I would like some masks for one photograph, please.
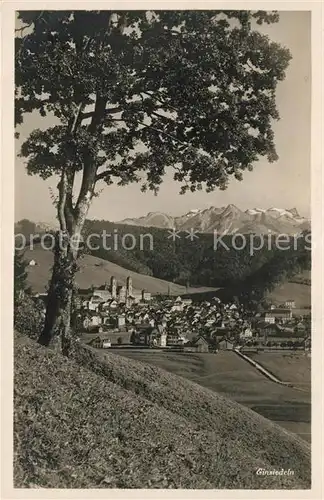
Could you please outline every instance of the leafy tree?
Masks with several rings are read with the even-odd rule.
[[[19,29],[16,40],[16,123],[21,125],[25,113],[37,111],[44,117],[53,117],[53,124],[42,129],[33,130],[22,145],[21,155],[27,159],[28,173],[40,175],[44,180],[54,175],[59,177],[55,202],[60,226],[58,233],[44,329],[38,342],[48,346],[56,333],[61,336],[63,352],[68,354],[72,340],[70,324],[72,298],[78,253],[78,243],[92,199],[96,196],[98,183],[125,185],[140,181],[143,192],[148,189],[157,192],[167,168],[173,169],[175,181],[181,182],[180,192],[200,190],[225,189],[231,176],[241,180],[244,170],[250,170],[259,157],[265,156],[271,162],[277,159],[271,123],[279,117],[275,101],[276,84],[284,78],[290,55],[288,50],[271,41],[255,29],[257,24],[278,22],[278,13],[229,11],[20,11],[19,20],[29,30]],[[81,188],[76,187],[78,174],[81,178]]]
[[[177,280],[178,283],[181,284],[185,285],[187,287],[191,286],[190,285],[191,273],[188,269],[183,269],[179,274]]]
[[[35,234],[36,230],[36,223],[32,222],[27,219],[22,219],[15,224],[15,232],[16,232],[23,234],[28,240],[30,236]]]
[[[28,274],[26,268],[28,264],[24,257],[23,253],[16,251],[14,258],[14,302],[16,306],[19,303],[23,295],[30,292],[30,288],[27,283],[27,278]]]

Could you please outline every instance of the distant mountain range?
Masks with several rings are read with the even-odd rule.
[[[192,229],[202,233],[212,233],[217,230],[217,234],[231,234],[238,233],[247,234],[252,233],[259,234],[279,234],[281,233],[291,235],[310,229],[311,223],[309,219],[300,216],[296,208],[288,209],[275,208],[265,209],[254,208],[243,211],[231,204],[226,207],[212,207],[200,210],[199,209],[191,210],[184,215],[176,217],[160,212],[150,212],[145,216],[137,218],[128,218],[118,222],[118,224],[123,224],[147,227],[154,227],[181,230],[183,231]]]
[[[311,223],[310,219],[300,216],[296,208],[289,209],[275,208],[264,209],[256,208],[243,211],[231,204],[225,207],[210,207],[206,209],[193,209],[184,215],[175,217],[171,215],[161,212],[150,212],[145,216],[134,218],[127,218],[112,224],[119,224],[146,227],[152,227],[168,229],[174,229],[182,231],[192,230],[202,233],[207,233],[228,234],[230,235],[236,233],[246,234],[253,233],[258,235],[263,234],[285,234],[289,235],[298,234],[303,231],[311,229]],[[57,229],[54,224],[40,223],[42,222],[34,223],[26,219],[15,223],[15,233],[32,234],[48,232]]]

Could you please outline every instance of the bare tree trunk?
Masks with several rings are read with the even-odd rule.
[[[77,254],[71,246],[69,236],[61,231],[59,231],[56,236],[54,255],[54,263],[48,293],[44,328],[39,338],[39,343],[46,346],[53,345],[59,347],[63,354],[68,355],[71,350],[73,342],[73,334],[71,326],[72,303],[75,284],[75,275],[77,268]]]
[[[81,235],[93,195],[96,182],[97,165],[93,154],[90,150],[84,155],[83,176],[78,198],[74,207],[72,202],[73,195],[74,173],[73,162],[68,163],[62,167],[61,179],[58,186],[59,196],[57,209],[60,228],[56,236],[53,270],[49,288],[44,328],[38,340],[40,344],[47,346],[61,343],[62,353],[68,356],[73,352],[72,311],[75,286],[75,276],[77,269],[77,260],[79,252],[79,246]],[[102,128],[107,98],[97,95],[93,116],[88,130],[95,138]],[[69,137],[73,137],[82,119],[81,113],[84,105],[81,103],[74,118],[70,124]]]
[[[57,232],[56,237],[54,253],[54,264],[52,270],[52,275],[49,287],[47,299],[47,304],[44,327],[38,341],[42,345],[47,346],[52,345],[61,350],[64,355],[68,356],[72,354],[74,341],[73,336],[72,322],[74,294],[75,290],[75,276],[77,269],[77,261],[79,254],[79,246],[81,239],[81,235],[91,201],[94,183],[94,178],[93,174],[86,177],[88,190],[83,187],[83,193],[80,193],[78,203],[75,209],[71,208],[71,202],[69,190],[69,185],[64,184],[64,174],[62,174],[60,198],[58,205],[58,217],[60,221],[61,230]]]

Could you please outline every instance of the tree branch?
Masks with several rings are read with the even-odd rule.
[[[124,111],[123,110],[123,109],[119,107],[114,107],[116,108],[106,109],[105,111],[105,115],[107,115],[116,113]],[[92,112],[82,113],[81,116],[81,120],[83,120],[88,118],[92,118],[93,117],[95,112],[93,110]]]
[[[72,136],[74,135],[78,127],[82,120],[82,109],[84,108],[84,104],[82,103],[81,102],[77,108],[77,111],[75,117],[71,126],[70,132]]]
[[[16,32],[14,33],[18,33],[22,34],[24,30],[29,28],[33,23],[33,22],[30,23],[20,28],[18,28],[14,30]]]
[[[15,33],[20,33],[22,34],[25,29],[27,29],[37,22],[42,16],[44,13],[44,11],[41,11],[40,13],[34,21],[32,21],[28,24],[27,24],[20,28],[14,29]]]
[[[76,201],[75,211],[76,217],[79,218],[79,224],[83,223],[82,219],[87,212],[92,197],[95,184],[95,180],[97,167],[92,152],[88,151],[85,155],[84,161],[82,182],[77,202]],[[96,100],[95,107],[90,125],[89,126],[89,132],[95,135],[100,133],[103,126],[103,122],[105,115],[105,111],[107,100],[108,99],[104,96],[97,95]]]
[[[20,49],[15,54],[15,58],[18,58],[24,47],[25,42],[28,35],[22,36],[24,30],[29,28],[30,27],[34,24],[41,18],[44,13],[44,11],[41,11],[41,12],[37,18],[33,21],[26,25],[21,28],[15,29],[15,33],[20,33],[22,42]]]
[[[164,119],[166,120],[174,124],[175,124],[175,121],[173,119],[163,115],[158,114],[156,111],[152,111],[151,114],[151,115],[158,116],[156,117]]]
[[[95,183],[96,182],[103,179],[108,175],[112,175],[114,173],[110,170],[106,170],[106,171],[100,173],[96,175],[95,179]]]
[[[73,188],[75,176],[75,170],[72,164],[70,168],[69,161],[62,168],[61,180],[58,186],[59,192],[58,213],[61,229],[64,231],[68,231],[70,235],[73,234],[75,223],[75,213],[73,205]],[[80,117],[84,104],[80,103],[75,114],[74,118],[70,120],[67,135],[69,139],[74,136],[80,123]]]
[[[185,142],[170,134],[151,125],[145,124],[144,122],[138,121],[136,122],[140,125],[143,125],[144,128],[148,128],[167,137],[168,137],[187,148],[192,147],[190,144]],[[112,118],[112,121],[120,122],[124,122],[126,125],[126,123],[125,119],[121,118]],[[167,118],[154,112],[151,113],[154,114],[159,117],[168,119]]]
[[[164,101],[160,98],[156,98],[153,94],[148,93],[148,91],[143,91],[140,93],[142,93],[160,102],[161,104],[178,113],[178,110],[174,107]],[[159,95],[161,95],[159,91],[154,91]]]
[[[75,213],[73,205],[73,187],[75,175],[75,170],[68,170],[66,176],[67,181],[66,194],[66,198],[65,202],[64,211],[65,218],[67,229],[71,235],[73,234],[75,223],[76,222],[75,217]]]
[[[166,136],[188,148],[193,147],[188,143],[184,142],[180,140],[174,136],[162,130],[156,128],[150,125],[148,125],[143,122],[137,122],[140,124],[144,126],[144,128],[149,128],[156,132]]]
[[[67,228],[65,217],[65,207],[67,191],[66,172],[65,167],[63,167],[62,170],[60,182],[58,184],[59,197],[57,210],[58,208],[58,217],[61,231],[66,232]]]

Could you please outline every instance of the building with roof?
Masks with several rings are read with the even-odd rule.
[[[278,320],[284,321],[288,321],[292,319],[292,310],[287,308],[276,308],[266,311],[260,315],[262,316],[261,317],[265,322],[270,323],[275,323],[277,319]]]
[[[220,350],[233,350],[234,348],[234,343],[232,342],[226,338],[224,338],[219,342],[218,346]]]
[[[113,303],[120,304],[124,304],[128,307],[132,307],[133,305],[141,302],[144,303],[151,301],[151,293],[144,290],[134,290],[132,282],[132,278],[128,275],[126,282],[126,286],[118,284],[116,279],[113,275],[110,280],[110,284],[106,283],[102,286],[97,288],[93,288],[89,294],[82,293],[83,299],[82,306],[88,310],[99,311],[99,305],[101,309],[107,308],[111,308]]]

